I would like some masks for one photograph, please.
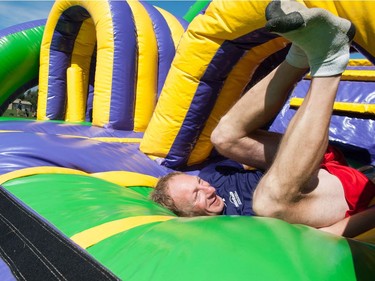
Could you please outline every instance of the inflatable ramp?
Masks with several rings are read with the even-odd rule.
[[[218,120],[243,93],[282,61],[289,48],[289,42],[264,30],[265,19],[263,13],[268,1],[198,1],[189,13],[190,24],[163,10],[142,1],[56,1],[47,20],[6,30],[0,34],[0,58],[10,60],[0,74],[0,109],[4,110],[9,102],[26,87],[33,85],[39,76],[39,88],[37,120],[0,118],[0,217],[1,229],[0,250],[0,276],[9,280],[203,280],[373,280],[375,275],[375,234],[373,230],[353,239],[334,236],[303,225],[294,225],[271,218],[229,216],[181,218],[151,201],[148,196],[159,177],[175,170],[196,174],[214,152],[209,137]],[[354,45],[367,59],[365,63],[354,62],[347,70],[359,71],[343,82],[339,95],[338,113],[331,130],[331,141],[343,146],[346,152],[361,151],[360,164],[374,163],[372,92],[375,30],[371,13],[375,2],[306,1],[305,5],[322,7],[353,21],[358,29]],[[298,86],[270,129],[283,132],[310,80],[307,76]],[[356,112],[357,104],[367,104],[366,113]],[[18,54],[7,55],[17,47]],[[361,135],[361,141],[354,137],[354,133]],[[20,58],[25,64],[17,63]]]

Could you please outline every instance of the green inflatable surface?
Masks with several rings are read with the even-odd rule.
[[[219,217],[173,218],[167,221],[142,224],[109,236],[87,249],[89,253],[123,280],[268,280],[372,280],[375,275],[375,246],[361,242],[333,236],[302,225],[292,225],[276,219],[253,217],[217,216]],[[140,216],[172,216],[169,211],[148,200],[150,188],[144,187],[125,188],[90,176],[53,174],[24,177],[8,182],[3,186],[66,235],[70,237],[85,230],[116,220]]]
[[[32,80],[38,78],[39,67],[40,47],[44,30],[44,25],[40,25],[32,28],[23,30],[19,32],[13,33],[3,37],[0,46],[0,59],[1,63],[0,74],[1,79],[0,88],[0,106],[22,86],[28,83]]]

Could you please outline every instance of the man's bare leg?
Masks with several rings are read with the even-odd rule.
[[[309,91],[302,105],[297,112],[290,123],[282,140],[278,151],[272,165],[259,184],[254,195],[254,210],[262,215],[280,217],[285,219],[290,215],[284,213],[289,210],[294,212],[291,206],[305,197],[310,191],[311,193],[309,182],[311,178],[318,170],[322,159],[328,144],[328,130],[334,102],[341,75],[331,77],[317,77],[312,79]],[[268,211],[272,213],[264,213]]]
[[[281,138],[280,134],[265,131],[260,129],[274,118],[284,104],[290,92],[294,86],[303,76],[307,70],[291,66],[288,62],[283,62],[281,65],[264,78],[244,95],[230,110],[220,121],[212,134],[211,139],[217,150],[223,155],[244,164],[261,169],[267,169],[272,162]]]
[[[308,9],[295,2],[288,2],[284,8],[293,12],[280,17],[282,6],[279,2],[270,3],[269,24],[274,29],[283,28],[288,25],[290,16],[303,19],[303,23],[299,28],[286,33],[286,37],[290,39],[305,52],[312,70],[313,78],[308,92],[303,104],[292,119],[282,140],[273,164],[260,182],[254,194],[253,203],[254,210],[258,215],[276,217],[292,222],[304,223],[314,226],[324,226],[337,222],[343,214],[347,206],[343,193],[342,186],[336,177],[318,168],[328,144],[328,130],[334,101],[342,72],[348,62],[350,42],[354,35],[355,29],[348,21],[334,16],[323,9]],[[322,45],[312,49],[317,27],[321,30],[326,30],[331,38],[326,37]],[[301,13],[291,10],[295,5]],[[284,23],[278,27],[278,23]]]
[[[294,42],[286,59],[289,63],[284,63],[247,93],[222,119],[213,133],[211,139],[217,150],[223,155],[248,165],[261,169],[267,169],[271,164],[279,143],[280,135],[258,130],[273,118],[280,109],[294,83],[300,79],[305,69],[310,65],[313,76],[329,76],[340,73],[345,69],[349,54],[349,45],[342,42],[348,43],[354,36],[356,28],[348,21],[334,16],[325,10],[316,8],[310,9],[297,1],[273,1],[267,6],[266,13],[267,22],[266,26],[271,32],[276,32]],[[301,31],[308,34],[308,36],[301,35]]]

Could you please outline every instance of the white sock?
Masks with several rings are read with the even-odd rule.
[[[304,51],[296,45],[294,44],[292,44],[285,59],[289,64],[297,68],[306,69],[310,68],[309,67],[309,64],[308,59]]]
[[[311,76],[332,76],[342,73],[346,68],[349,58],[350,43],[354,36],[355,32],[355,27],[350,21],[336,16],[323,9],[317,8],[308,9],[303,5],[295,1],[273,1],[267,6],[266,13],[266,17],[268,21],[266,27],[269,31],[277,33],[289,40],[295,45],[303,50],[307,56],[311,71]],[[299,56],[291,54],[288,59],[292,65],[298,64]]]

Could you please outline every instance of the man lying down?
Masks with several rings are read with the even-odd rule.
[[[291,41],[292,45],[284,62],[245,94],[221,120],[211,135],[211,140],[219,153],[232,160],[224,160],[208,166],[202,170],[198,176],[194,176],[178,172],[171,173],[160,179],[150,198],[156,202],[168,208],[179,216],[252,215],[277,218],[292,223],[303,224],[346,237],[352,237],[375,227],[375,208],[368,207],[375,194],[375,184],[362,173],[348,166],[341,152],[328,145],[329,124],[340,79],[349,59],[350,44],[355,34],[355,28],[350,21],[333,15],[324,9],[316,8],[309,9],[295,1],[273,1],[266,7],[267,30],[277,33]],[[261,130],[281,109],[291,89],[303,76],[310,67],[312,81],[303,103],[291,121],[284,135]],[[245,170],[239,163],[253,167],[258,170]]]

